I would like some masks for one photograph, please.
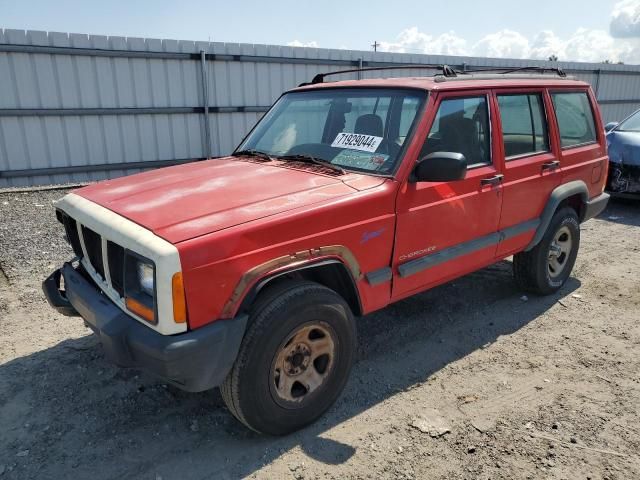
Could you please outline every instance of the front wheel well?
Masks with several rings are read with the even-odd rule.
[[[260,281],[245,298],[241,310],[248,311],[260,295],[268,290],[287,282],[303,280],[314,282],[324,286],[336,292],[346,301],[354,315],[362,315],[362,309],[359,294],[354,279],[344,264],[336,260],[314,264],[272,276]]]

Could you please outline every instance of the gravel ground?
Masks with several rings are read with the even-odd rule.
[[[77,319],[62,317],[49,310],[38,287],[43,277],[71,255],[53,215],[51,203],[65,192],[0,192],[0,478],[126,478],[161,479],[186,478],[390,478],[471,479],[479,478],[626,479],[640,477],[640,203],[613,203],[604,214],[582,226],[582,246],[573,276],[558,294],[548,297],[523,296],[511,279],[511,264],[506,261],[397,304],[359,320],[359,359],[343,397],[321,420],[309,428],[284,438],[261,437],[240,426],[225,409],[217,390],[191,395],[161,384],[136,371],[117,369],[104,360],[100,346]]]

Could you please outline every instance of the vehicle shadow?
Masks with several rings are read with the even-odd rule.
[[[619,197],[612,196],[605,210],[596,218],[607,221],[632,226],[640,226],[640,196],[636,199],[619,198]]]
[[[580,286],[580,282],[572,277],[556,296],[523,298],[512,279],[510,262],[505,261],[398,303],[358,321],[359,337],[358,359],[345,392],[327,414],[306,429],[285,437],[261,436],[246,429],[227,412],[217,390],[196,394],[189,394],[160,384],[136,371],[117,369],[104,360],[99,344],[92,335],[62,342],[49,349],[18,358],[0,366],[0,418],[4,431],[0,438],[1,462],[13,467],[4,478],[25,478],[30,475],[45,478],[157,478],[238,478],[250,475],[292,449],[298,448],[311,458],[329,465],[341,464],[354,455],[356,447],[330,439],[331,429],[395,395],[425,381],[441,368],[522,328]],[[15,458],[19,450],[29,450],[29,457]]]

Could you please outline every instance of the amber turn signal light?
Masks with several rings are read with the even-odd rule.
[[[185,323],[187,320],[187,313],[182,272],[176,272],[172,278],[172,293],[173,305],[174,323]]]
[[[125,302],[127,309],[144,319],[151,323],[155,323],[154,318],[154,314],[153,309],[149,308],[133,298],[127,296]]]

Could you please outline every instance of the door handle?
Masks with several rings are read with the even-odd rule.
[[[560,163],[558,160],[556,160],[554,161],[542,164],[542,170],[553,170],[559,167]]]
[[[502,182],[503,176],[502,174],[499,174],[492,177],[481,179],[481,186],[486,186],[488,185],[492,186],[500,184]]]

